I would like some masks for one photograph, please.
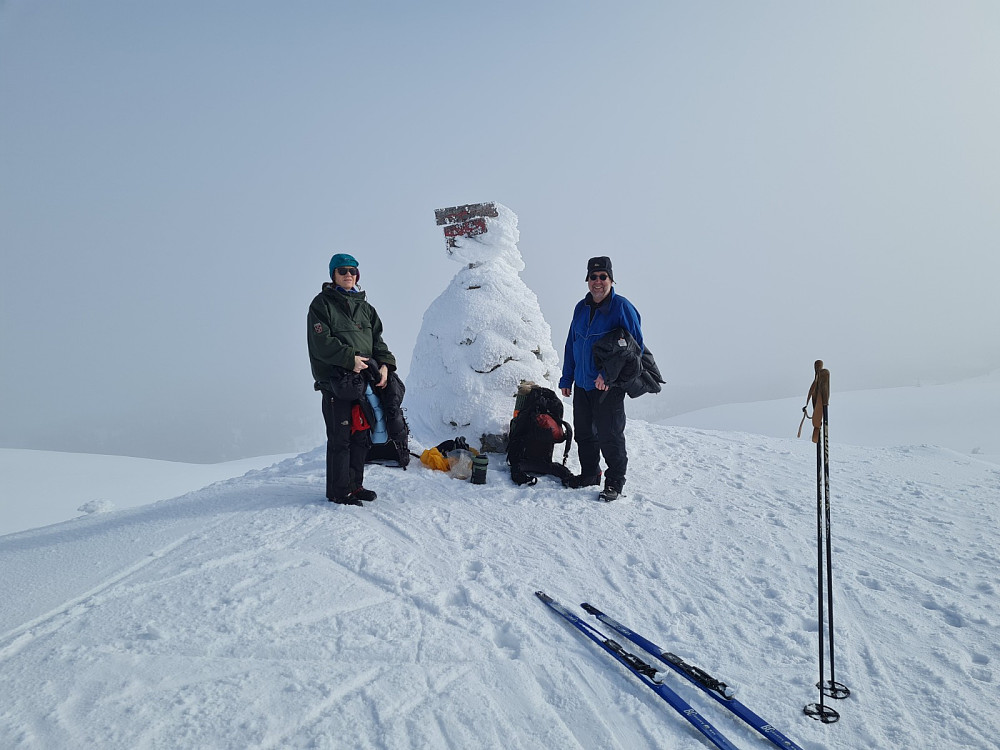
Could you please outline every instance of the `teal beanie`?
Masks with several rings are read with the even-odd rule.
[[[330,278],[333,279],[335,267],[353,267],[357,268],[359,264],[355,258],[349,254],[343,253],[334,254],[331,259],[329,267]]]

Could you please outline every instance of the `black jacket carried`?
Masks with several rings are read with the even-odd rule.
[[[662,390],[661,385],[665,382],[648,347],[642,349],[628,331],[617,327],[593,344],[593,354],[597,370],[604,373],[606,385],[624,389],[629,397],[635,398],[646,393],[657,393]]]

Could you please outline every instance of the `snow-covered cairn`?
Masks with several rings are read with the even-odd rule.
[[[517,215],[499,203],[480,203],[436,210],[437,225],[443,225],[448,257],[463,265],[444,292],[426,309],[415,345],[407,382],[407,415],[413,435],[428,447],[457,436],[464,436],[471,446],[494,453],[504,450],[516,392],[522,379],[554,388],[558,377],[558,357],[551,343],[551,329],[544,319],[536,296],[518,275],[525,266],[518,248]]]

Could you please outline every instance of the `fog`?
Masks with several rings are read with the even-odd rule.
[[[806,394],[816,357],[826,360],[836,390],[943,382],[999,368],[1000,186],[1000,5],[989,2],[644,2],[572,3],[126,2],[54,3],[14,0],[0,5],[0,446],[209,462],[308,449],[324,440],[317,393],[313,393],[305,342],[305,314],[335,252],[352,252],[404,377],[424,311],[459,268],[446,255],[434,208],[497,200],[518,214],[525,283],[536,293],[560,353],[590,255],[610,255],[618,288],[641,312],[645,337],[668,382],[664,392],[629,404],[630,414],[655,419],[715,404]]]

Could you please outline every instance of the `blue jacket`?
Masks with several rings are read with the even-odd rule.
[[[593,344],[613,329],[623,327],[630,333],[642,349],[643,345],[640,314],[631,303],[612,288],[607,299],[597,309],[591,322],[590,316],[591,308],[587,303],[589,295],[579,302],[575,308],[565,347],[562,376],[559,383],[559,388],[570,388],[575,381],[577,387],[590,391],[596,388],[595,381],[599,373],[593,358]]]

